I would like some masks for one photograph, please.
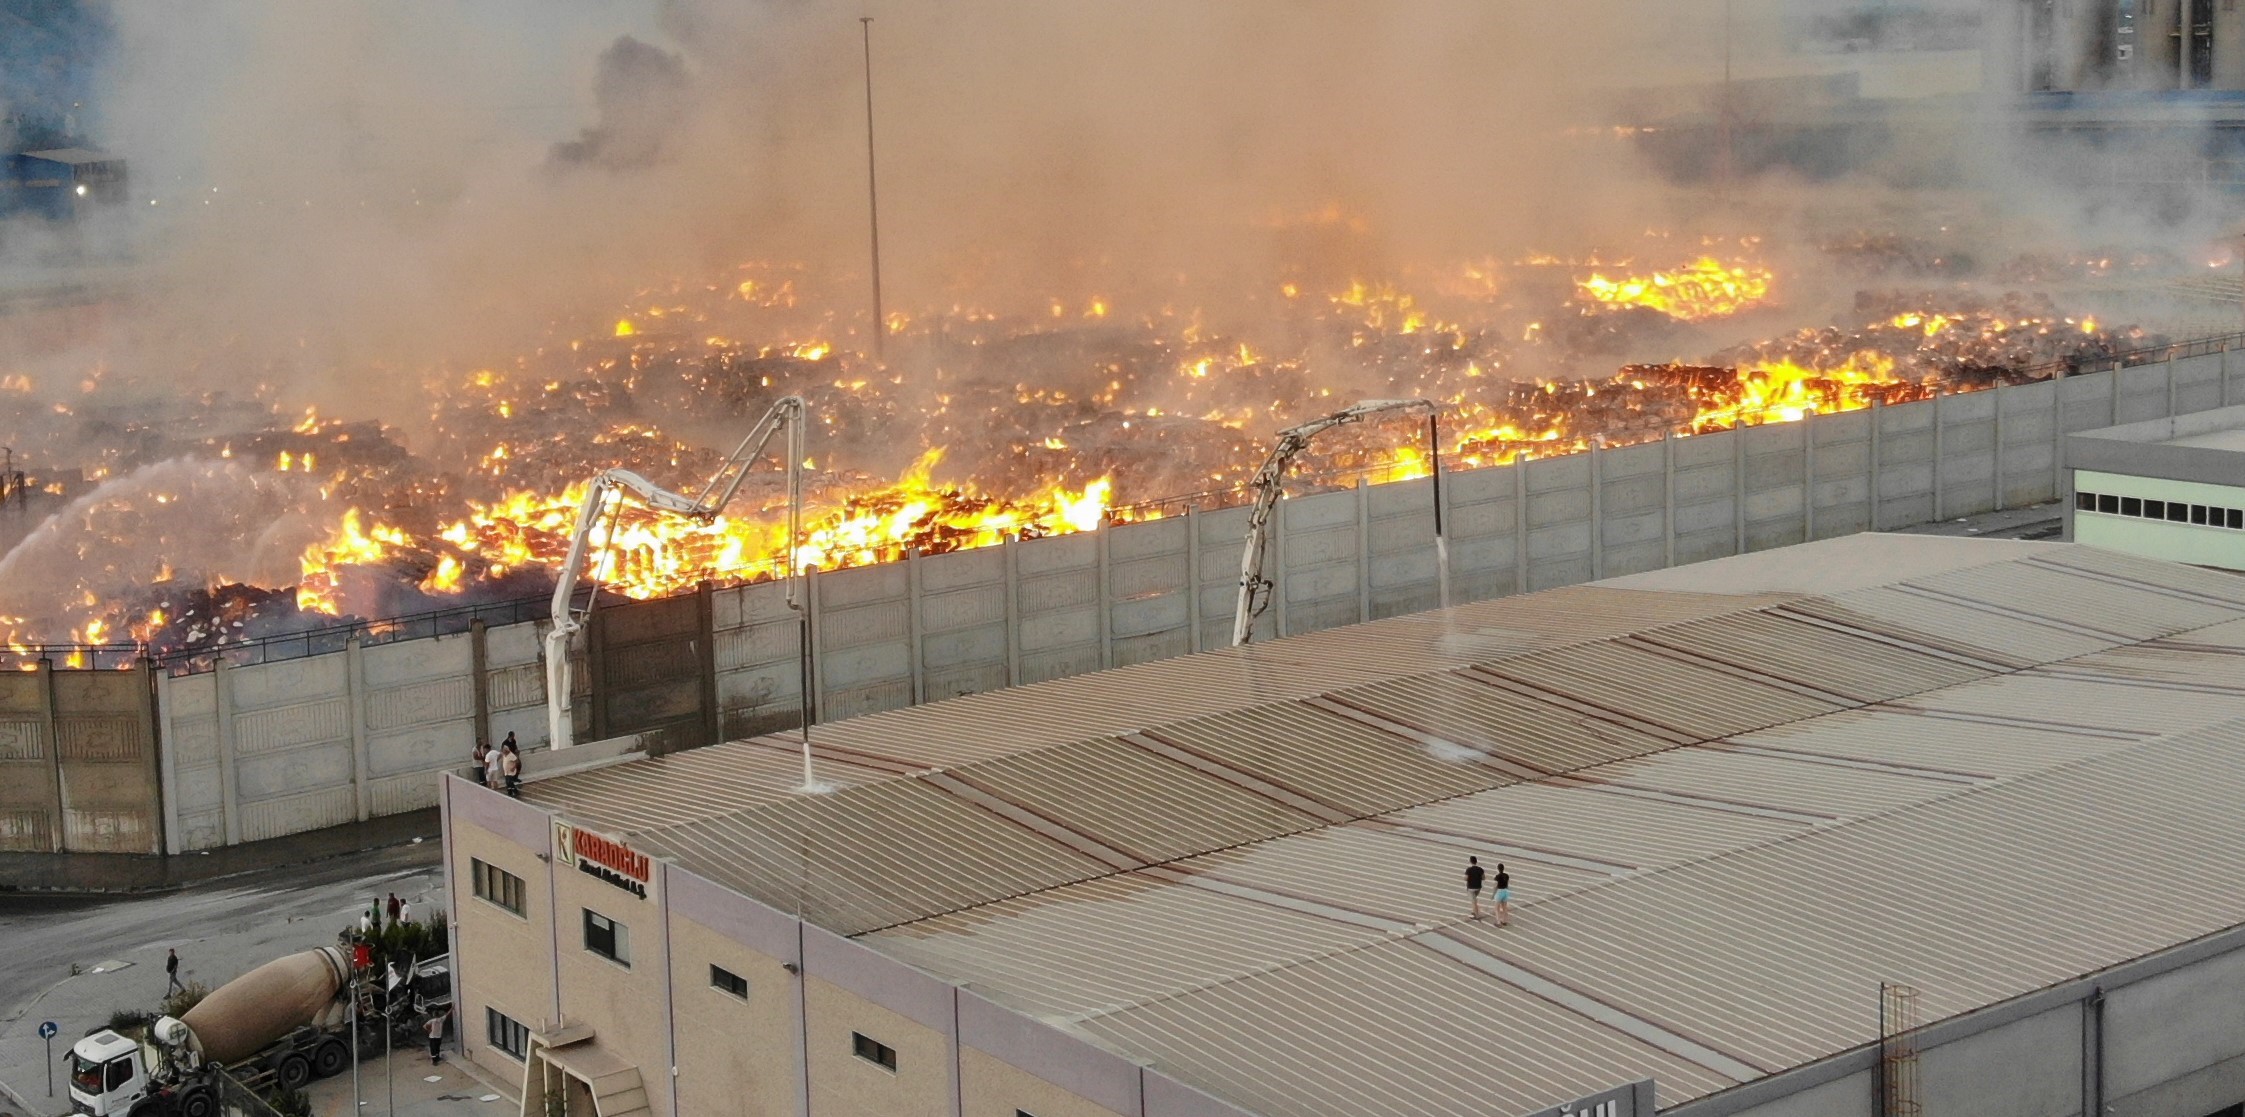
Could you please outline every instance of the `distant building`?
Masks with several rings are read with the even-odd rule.
[[[2069,511],[2070,537],[2078,542],[2170,561],[2245,571],[2245,405],[2080,432],[2069,436],[2065,459],[2073,477],[2074,500]]]
[[[0,178],[0,217],[27,215],[62,221],[76,218],[95,207],[120,205],[127,199],[127,171],[124,159],[85,147],[63,147],[24,152],[7,156]]]

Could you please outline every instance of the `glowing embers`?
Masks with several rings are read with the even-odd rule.
[[[1577,282],[1578,293],[1593,310],[1639,307],[1655,310],[1680,321],[1697,321],[1730,316],[1763,304],[1768,299],[1774,275],[1768,268],[1753,264],[1728,264],[1706,256],[1673,271],[1656,271],[1647,275],[1610,278],[1599,272]]]

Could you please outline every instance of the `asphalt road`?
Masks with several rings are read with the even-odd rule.
[[[193,944],[207,940],[245,937],[243,933],[311,916],[327,915],[392,891],[408,896],[441,889],[441,843],[431,840],[305,865],[268,870],[172,892],[116,898],[0,894],[0,1028],[17,1019],[33,999],[68,976],[73,962],[87,967],[146,948],[178,947],[191,974],[202,960]],[[160,994],[161,972],[152,979]]]

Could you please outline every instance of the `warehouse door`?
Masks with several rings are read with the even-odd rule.
[[[635,734],[651,734],[647,750],[655,756],[717,742],[710,592],[706,584],[698,593],[600,608],[592,614],[588,655],[592,680],[592,740]]]

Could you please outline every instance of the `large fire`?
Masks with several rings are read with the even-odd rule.
[[[422,374],[433,407],[422,419],[341,421],[275,394],[253,401],[206,397],[190,419],[133,425],[112,414],[96,374],[76,397],[39,396],[31,377],[0,367],[0,437],[49,462],[77,450],[83,481],[54,485],[74,498],[0,561],[0,643],[131,641],[157,649],[206,648],[341,617],[384,617],[471,599],[533,598],[549,588],[591,476],[618,465],[691,492],[738,433],[780,394],[811,401],[811,508],[801,537],[789,540],[775,463],[767,462],[724,515],[704,524],[623,501],[604,522],[592,583],[637,599],[679,592],[704,580],[755,581],[795,564],[831,569],[991,545],[1236,502],[1276,429],[1367,397],[1426,397],[1442,402],[1445,458],[1467,467],[1773,422],[2009,382],[2042,365],[2142,345],[2142,331],[2113,330],[2027,294],[1985,299],[1956,291],[1863,297],[1854,320],[1727,348],[1696,341],[1695,325],[1771,306],[1776,277],[1767,264],[1692,253],[1677,267],[1579,266],[1539,288],[1554,262],[1467,265],[1453,275],[1282,279],[1251,317],[1270,325],[1231,330],[1176,302],[1104,295],[1051,300],[1020,316],[961,306],[891,313],[883,363],[848,317],[820,310],[803,268],[749,264],[737,274],[645,292],[559,341],[499,364]],[[1306,486],[1422,476],[1429,465],[1416,433],[1372,426],[1334,431],[1298,465]],[[1692,351],[1689,361],[1625,364],[1606,356],[1615,340]],[[1597,320],[1597,335],[1542,325]]]

